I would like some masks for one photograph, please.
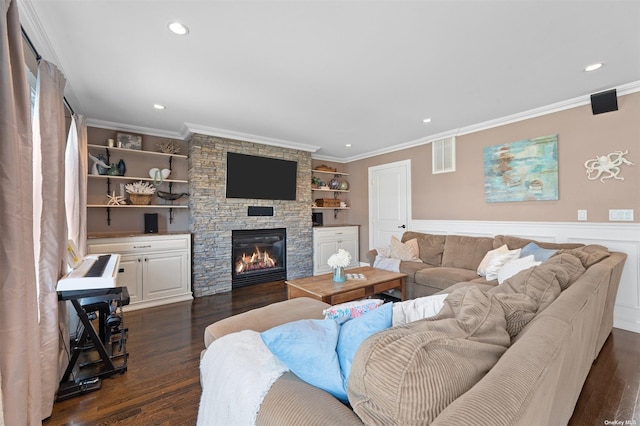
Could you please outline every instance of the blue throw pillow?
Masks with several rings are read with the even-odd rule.
[[[392,323],[392,303],[387,303],[356,318],[350,320],[342,324],[339,335],[336,350],[340,364],[344,381],[345,390],[352,365],[352,361],[359,346],[370,336],[378,332],[391,327]]]
[[[546,249],[539,247],[536,243],[531,242],[522,248],[520,253],[520,257],[525,257],[529,255],[533,255],[536,262],[537,261],[543,262],[547,260],[557,252],[557,250],[550,249]]]
[[[344,402],[348,401],[346,387],[353,359],[358,348],[367,337],[392,326],[392,303],[386,303],[378,308],[354,319],[299,320],[278,326],[261,333],[262,340],[270,351],[291,371],[304,381],[328,392]]]
[[[262,340],[274,355],[295,374],[301,379],[310,384],[326,391],[342,401],[348,401],[336,349],[341,326],[334,320],[300,320],[278,326],[261,333]]]

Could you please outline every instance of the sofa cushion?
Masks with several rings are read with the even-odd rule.
[[[487,237],[477,237],[453,235],[447,235],[445,243],[442,258],[442,266],[454,268],[459,268],[476,271],[480,263],[488,251],[493,249],[493,238]]]
[[[578,243],[558,243],[537,241],[513,236],[501,235],[495,235],[493,244],[494,248],[499,247],[506,243],[509,249],[523,248],[523,247],[532,242],[536,243],[539,247],[547,249],[571,249],[580,247],[585,245]]]
[[[415,274],[419,271],[436,268],[435,266],[424,263],[412,262],[400,262],[399,272],[407,274],[406,281],[408,283],[415,282]]]
[[[355,411],[365,424],[430,424],[441,410],[469,389],[487,373],[511,344],[501,306],[475,287],[460,289],[465,292],[460,305],[447,311],[455,317],[442,318],[442,313],[436,316],[439,320],[425,319],[400,326],[375,334],[362,344],[353,361],[352,372],[348,385],[349,401]]]
[[[594,264],[599,262],[604,259],[610,256],[610,254],[607,248],[603,246],[599,245],[589,245],[573,249],[568,249],[560,250],[559,254],[564,253],[570,254],[578,258],[581,262],[584,267],[588,268]]]
[[[469,281],[478,278],[476,271],[449,267],[441,267],[439,268],[426,268],[416,271],[414,278],[416,283],[440,289],[445,289],[454,284],[465,281]]]
[[[418,256],[419,250],[417,239],[412,239],[402,242],[393,235],[391,239],[390,250],[390,257],[404,261],[423,262]]]
[[[441,266],[446,236],[442,235],[427,234],[413,231],[408,231],[403,234],[402,239],[403,242],[413,239],[417,239],[419,251],[418,256],[425,263],[434,266]]]

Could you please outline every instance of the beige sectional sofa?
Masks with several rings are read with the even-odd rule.
[[[349,405],[343,404],[329,394],[304,382],[289,372],[277,379],[263,399],[255,422],[260,425],[338,425],[375,424],[500,425],[567,424],[592,363],[597,356],[612,328],[614,303],[626,256],[622,253],[609,253],[596,246],[579,247],[571,251],[564,246],[565,252],[536,267],[519,273],[498,286],[493,283],[474,283],[474,276],[447,288],[448,297],[445,306],[436,317],[390,328],[368,338],[357,351],[348,381]],[[329,305],[311,299],[301,298],[282,302],[225,319],[209,326],[205,332],[205,346],[226,334],[245,329],[262,331],[284,322],[307,318],[322,318],[322,311]],[[501,243],[524,246],[527,240],[502,235],[489,243],[482,238],[474,243],[478,249],[492,248]],[[473,264],[444,259],[447,236],[443,244],[441,267],[441,273]],[[457,244],[467,240],[463,237],[452,239]]]
[[[479,265],[488,251],[500,247],[505,244],[511,249],[521,248],[534,241],[539,247],[547,249],[572,249],[582,246],[582,244],[541,242],[512,236],[498,235],[494,237],[479,237],[455,235],[443,235],[408,231],[403,234],[401,239],[403,243],[416,238],[419,249],[419,258],[422,262],[400,261],[400,272],[407,274],[406,285],[406,294],[409,299],[426,296],[440,292],[459,282],[472,282],[482,284],[488,284],[487,280],[477,274],[477,270]],[[366,255],[367,261],[373,266],[378,253],[375,249],[369,251]],[[496,285],[496,281],[489,283]]]

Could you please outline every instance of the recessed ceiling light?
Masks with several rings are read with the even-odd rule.
[[[154,104],[153,107],[158,110],[164,110],[166,107],[164,105],[158,104]]]
[[[178,35],[185,35],[189,33],[189,29],[183,24],[179,22],[170,22],[168,26],[171,32],[172,32]]]
[[[591,72],[589,71],[594,71],[601,68],[603,65],[603,63],[596,63],[589,65],[584,68],[584,71]]]
[[[353,145],[349,144],[344,145],[347,147],[351,147]]]
[[[429,123],[431,122],[431,118],[426,118],[422,121],[425,123]]]

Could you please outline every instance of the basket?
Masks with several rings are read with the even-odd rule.
[[[153,195],[154,194],[141,194],[131,193],[130,192],[129,197],[130,200],[133,205],[148,205],[151,203],[151,199]]]
[[[340,199],[334,199],[322,198],[320,199],[316,199],[315,202],[318,207],[340,207]]]

